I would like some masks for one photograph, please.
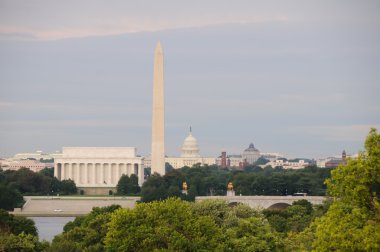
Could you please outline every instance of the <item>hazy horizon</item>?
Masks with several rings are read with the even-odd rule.
[[[163,46],[165,66],[166,130],[166,154],[176,157],[191,125],[203,156],[218,156],[223,148],[229,154],[240,154],[251,142],[262,152],[278,152],[290,157],[318,158],[341,154],[343,149],[349,154],[354,154],[363,149],[363,142],[371,127],[380,128],[379,72],[380,58],[380,4],[376,1],[302,1],[276,2],[243,1],[233,4],[228,1],[197,1],[188,5],[173,1],[128,3],[124,1],[116,1],[112,4],[102,1],[37,1],[29,2],[0,0],[0,127],[0,156],[11,156],[16,153],[40,150],[47,152],[61,151],[63,146],[136,146],[140,155],[150,154],[153,71],[153,52],[158,39]]]

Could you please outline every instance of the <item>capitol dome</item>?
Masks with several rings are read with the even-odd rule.
[[[192,135],[191,129],[189,133],[189,134],[184,141],[182,148],[181,158],[182,157],[200,157],[198,144],[196,138],[195,139]]]
[[[251,143],[247,149],[245,149],[242,155],[242,158],[249,164],[254,164],[260,156],[260,154],[259,150],[254,147],[253,143]]]

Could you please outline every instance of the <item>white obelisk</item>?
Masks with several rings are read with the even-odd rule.
[[[162,48],[160,42],[158,42],[155,50],[154,57],[154,69],[153,92],[153,99],[152,122],[152,139],[151,162],[151,173],[157,173],[161,175],[165,175],[165,162],[164,133],[165,129],[164,110],[164,76],[163,53]]]

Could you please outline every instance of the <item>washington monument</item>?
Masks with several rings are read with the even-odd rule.
[[[152,122],[152,139],[151,162],[151,173],[157,173],[161,175],[165,175],[165,139],[164,141],[165,135],[164,98],[164,73],[163,58],[163,54],[162,47],[159,41],[155,49],[154,58],[154,68],[153,91],[153,99]]]

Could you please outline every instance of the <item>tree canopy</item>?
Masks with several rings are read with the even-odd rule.
[[[22,195],[48,195],[59,194],[63,195],[72,194],[76,194],[77,188],[73,180],[64,180],[60,181],[53,176],[53,168],[46,168],[36,173],[26,168],[22,168],[18,170],[8,170],[4,171],[0,169],[0,208],[8,210],[12,210],[16,207],[21,207],[24,203]]]
[[[175,196],[190,200],[194,200],[195,196],[218,195],[226,195],[227,187],[228,182],[232,182],[237,195],[291,195],[298,192],[308,193],[308,195],[326,195],[326,186],[323,181],[330,177],[331,168],[323,168],[309,167],[304,169],[292,170],[270,167],[263,169],[257,166],[248,166],[245,171],[230,171],[221,169],[216,166],[198,166],[187,167],[173,170],[162,176],[154,174],[146,180],[141,189],[142,202],[149,202],[155,200],[160,200]],[[181,195],[182,183],[186,181],[188,185],[188,195]]]
[[[138,182],[138,177],[134,174],[133,173],[130,177],[127,175],[123,174],[120,178],[118,183],[116,187],[117,191],[117,194],[122,195],[134,196],[138,194],[140,191],[141,190],[139,185]]]
[[[340,165],[337,169],[332,172],[331,178],[326,181],[328,188],[328,193],[336,199],[334,201],[326,214],[316,221],[316,230],[313,248],[317,250],[366,251],[380,251],[380,206],[379,202],[380,180],[380,136],[375,129],[372,128],[365,142],[365,151],[359,154],[358,159],[349,159],[346,165]]]
[[[42,251],[47,248],[49,244],[45,242],[38,242],[38,235],[36,227],[34,221],[20,216],[14,216],[6,211],[1,209],[0,210],[0,251],[28,251],[32,252],[37,251],[37,252]]]

